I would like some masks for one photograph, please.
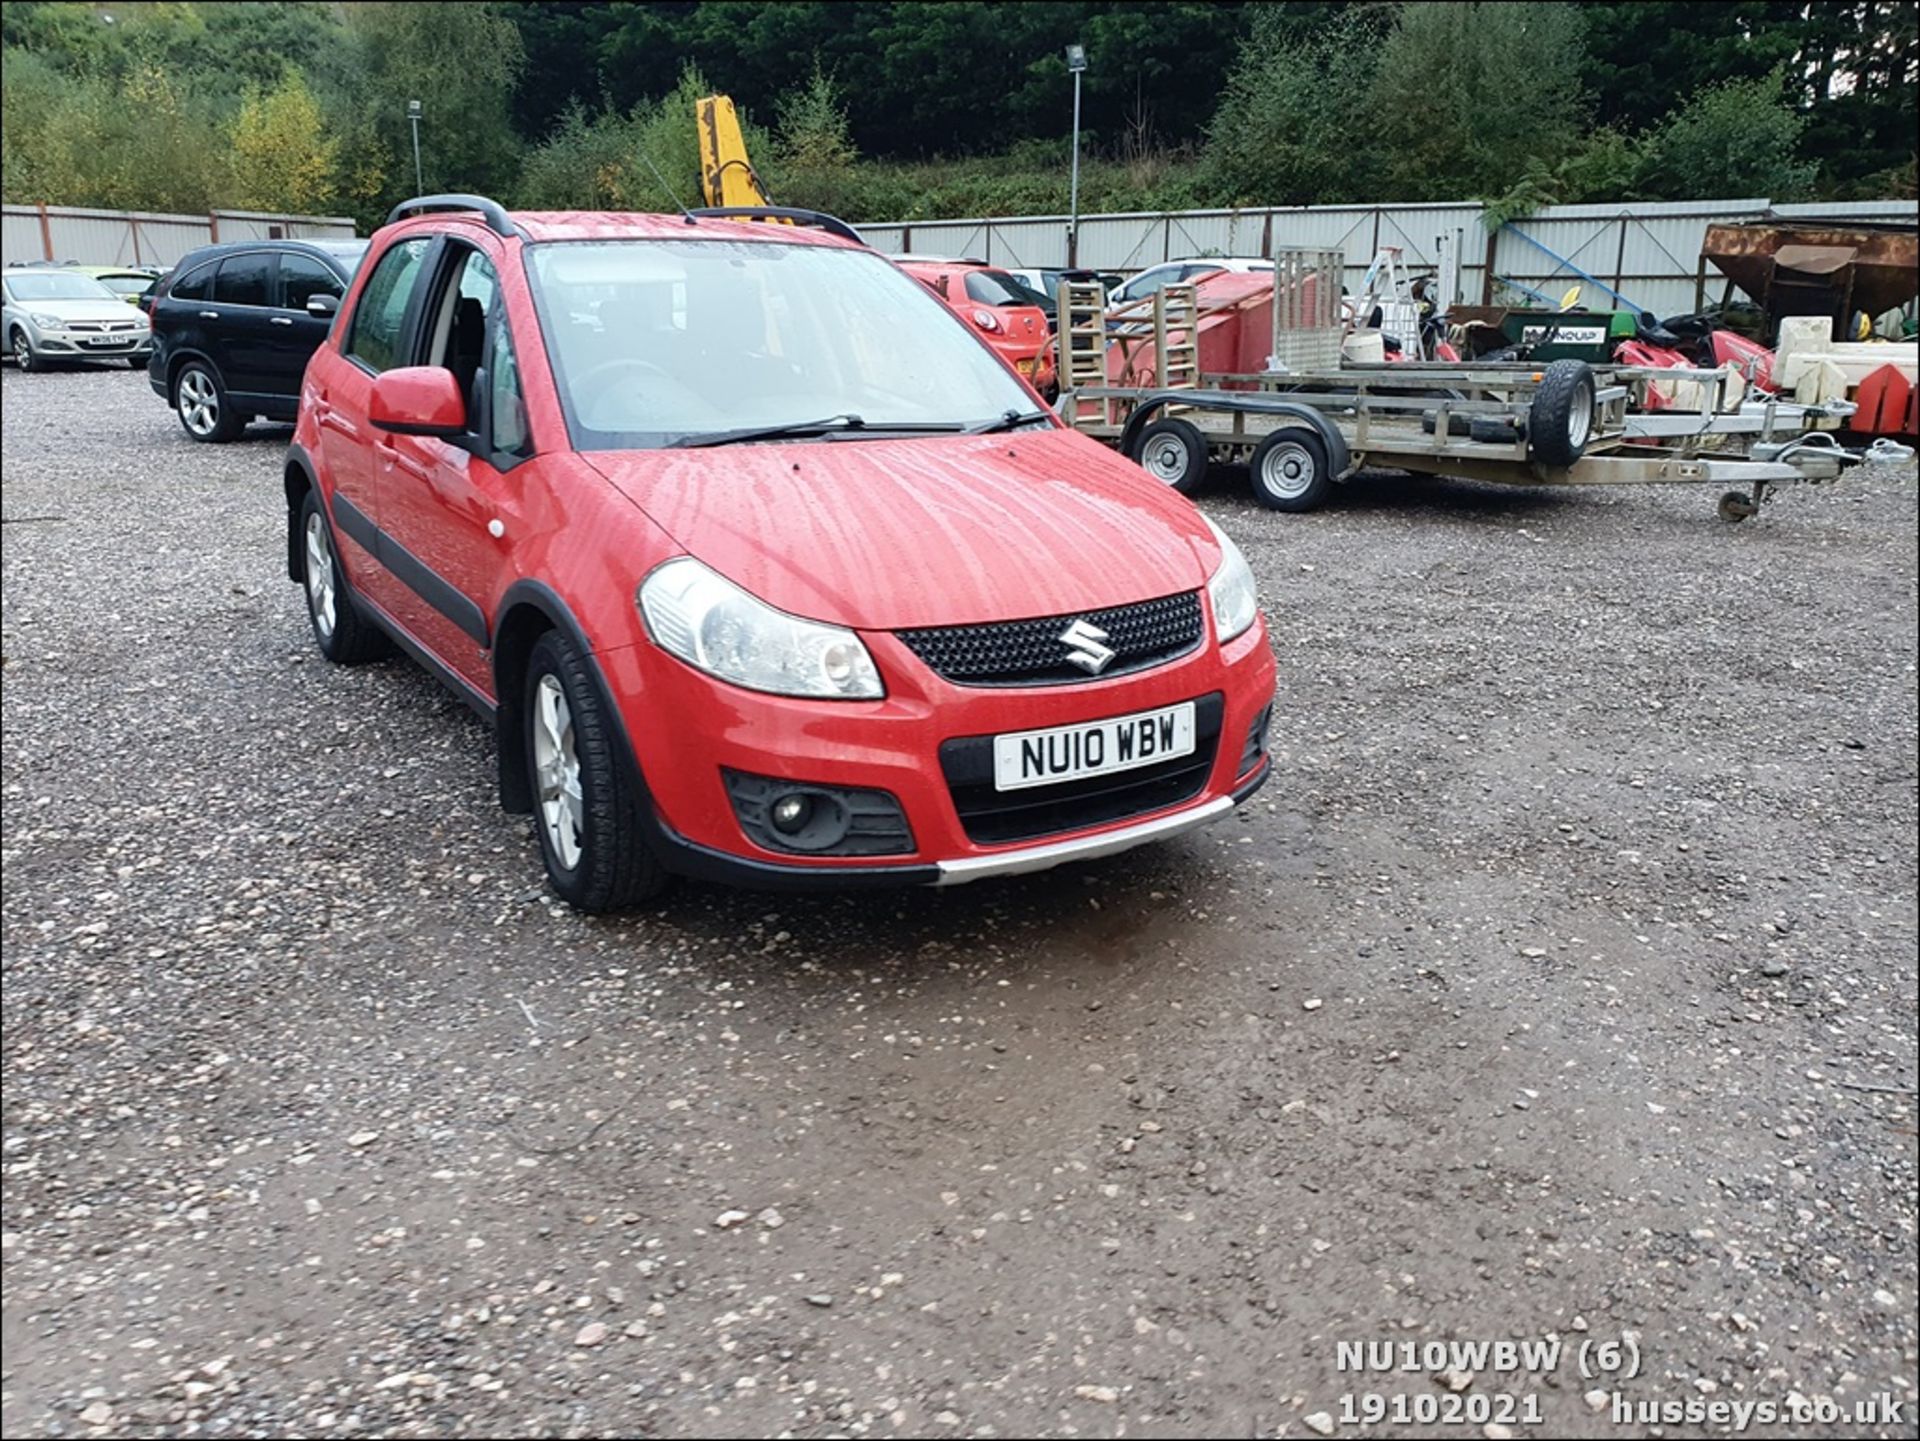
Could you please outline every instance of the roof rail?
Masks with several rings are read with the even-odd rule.
[[[418,197],[401,202],[392,209],[385,223],[391,225],[410,216],[440,211],[470,211],[480,213],[490,229],[500,236],[510,238],[521,234],[503,207],[492,199],[470,194],[449,193]]]
[[[769,205],[765,206],[731,206],[696,208],[687,212],[692,217],[701,218],[781,219],[821,229],[838,237],[864,246],[867,242],[853,226],[831,215],[813,210]]]

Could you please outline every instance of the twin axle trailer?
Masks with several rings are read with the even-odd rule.
[[[1369,466],[1516,485],[1697,484],[1721,486],[1718,514],[1731,523],[1753,516],[1777,486],[1831,481],[1860,460],[1908,460],[1912,449],[1881,440],[1863,451],[1843,447],[1835,434],[1854,409],[1847,401],[1811,407],[1754,393],[1737,371],[1610,366],[1560,359],[1548,364],[1420,362],[1339,363],[1339,318],[1327,323],[1328,304],[1281,295],[1286,267],[1276,279],[1272,370],[1203,373],[1198,340],[1207,320],[1192,286],[1169,286],[1133,312],[1108,315],[1098,286],[1062,283],[1059,312],[1061,414],[1079,430],[1116,446],[1159,479],[1184,492],[1198,487],[1210,461],[1247,464],[1256,499],[1275,510],[1309,511],[1327,502],[1334,486]],[[1311,273],[1290,283],[1337,296],[1337,280]],[[1304,332],[1289,321],[1318,307],[1321,333]],[[1112,384],[1115,369],[1149,375],[1155,385]],[[1133,352],[1124,362],[1110,359],[1110,347]]]

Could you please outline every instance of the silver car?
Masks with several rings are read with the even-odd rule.
[[[94,278],[70,272],[20,266],[0,273],[0,285],[4,290],[4,308],[0,315],[0,330],[6,353],[14,357],[22,371],[41,371],[57,361],[123,359],[136,370],[146,369],[153,344],[148,319]]]

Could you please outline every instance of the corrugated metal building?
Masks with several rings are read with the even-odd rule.
[[[0,260],[9,265],[45,260],[93,265],[172,265],[193,248],[216,241],[277,238],[352,238],[356,232],[352,219],[225,210],[199,215],[166,214],[32,205],[6,204],[0,234]]]
[[[1765,198],[1549,207],[1489,236],[1478,203],[1330,206],[1089,215],[1080,219],[1077,263],[1093,269],[1135,271],[1164,260],[1199,255],[1269,255],[1277,245],[1343,249],[1350,283],[1356,285],[1380,247],[1398,245],[1411,274],[1435,271],[1441,236],[1456,243],[1460,266],[1460,299],[1473,304],[1526,299],[1529,291],[1556,301],[1573,284],[1583,285],[1586,304],[1623,304],[1667,316],[1719,301],[1725,280],[1700,261],[1700,249],[1709,223],[1770,218],[1920,225],[1920,203],[1910,200],[1775,205]],[[1054,215],[861,226],[868,242],[888,251],[974,257],[1010,267],[1060,266],[1068,261],[1067,216]]]

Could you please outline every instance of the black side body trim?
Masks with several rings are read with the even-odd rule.
[[[409,637],[401,626],[373,602],[354,595],[352,599],[360,613],[384,631],[398,648],[463,700],[486,722],[493,723],[496,719],[497,707],[462,677]]]
[[[382,530],[349,499],[336,491],[333,500],[334,516],[342,531],[371,553],[404,584],[485,649],[489,645],[490,631],[486,617],[479,606]]]

